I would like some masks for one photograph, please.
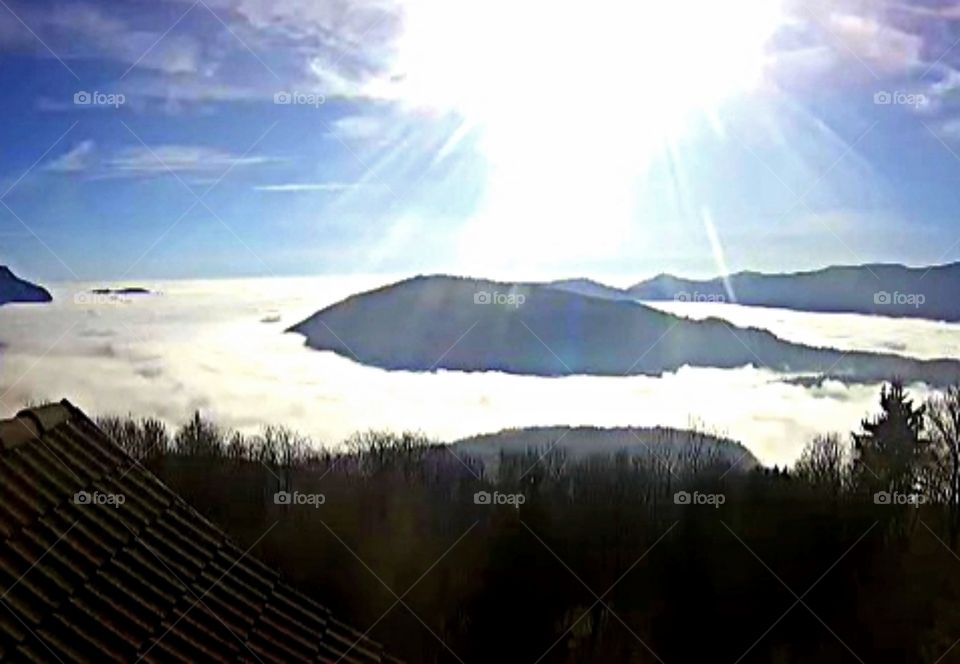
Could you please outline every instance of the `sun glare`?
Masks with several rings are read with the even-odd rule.
[[[420,107],[457,111],[466,125],[479,131],[482,153],[488,163],[487,204],[464,244],[473,252],[490,253],[488,238],[508,229],[517,243],[542,242],[547,223],[551,232],[549,250],[559,257],[586,251],[583,238],[591,237],[590,247],[602,253],[629,228],[637,183],[650,159],[679,137],[697,114],[712,118],[720,102],[753,89],[763,78],[766,44],[782,20],[778,0],[678,0],[638,3],[604,0],[586,5],[537,1],[479,3],[466,0],[413,0],[408,6],[396,64],[405,99]]]
[[[535,127],[551,117],[567,119],[596,114],[597,105],[636,119],[672,119],[692,110],[700,110],[757,84],[763,69],[767,42],[782,20],[778,0],[674,0],[662,3],[628,3],[615,0],[602,0],[588,5],[539,1],[478,3],[467,0],[412,0],[407,7],[396,69],[404,79],[407,97],[421,104],[458,109],[470,121],[485,124],[535,121]]]

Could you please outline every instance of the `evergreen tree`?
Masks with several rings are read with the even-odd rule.
[[[853,434],[855,467],[859,480],[875,490],[910,492],[914,490],[917,479],[917,468],[923,444],[925,406],[914,407],[913,400],[908,397],[900,380],[895,380],[882,388],[880,401],[881,413],[873,419],[864,419],[861,424],[861,432]]]

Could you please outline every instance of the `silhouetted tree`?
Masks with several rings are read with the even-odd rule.
[[[835,434],[817,435],[804,449],[800,458],[794,466],[794,475],[799,479],[818,488],[826,490],[836,496],[847,486],[849,467],[847,456],[839,436]]]
[[[960,533],[960,385],[954,385],[940,395],[930,399],[927,403],[927,417],[930,429],[932,466],[931,481],[933,491],[942,502],[946,503],[948,512],[948,531],[951,545],[955,547]]]
[[[853,450],[834,435],[813,439],[794,468],[732,465],[709,445],[657,448],[657,454],[598,454],[575,458],[549,446],[500,456],[498,473],[485,473],[483,461],[454,453],[415,434],[365,432],[326,452],[282,426],[245,436],[194,416],[170,437],[154,425],[115,418],[103,424],[127,450],[166,449],[154,471],[189,503],[311,596],[320,599],[349,623],[360,625],[402,660],[440,664],[460,661],[595,662],[688,661],[829,662],[857,658],[863,661],[946,661],[960,633],[960,584],[955,560],[925,528],[902,529],[896,539],[876,527],[878,519],[895,526],[916,518],[937,528],[945,496],[957,496],[956,464],[960,423],[960,385],[922,413],[896,385],[883,387],[880,415],[863,423]],[[851,460],[891,481],[902,475],[902,487],[936,486],[932,505],[879,507],[864,491],[836,491],[852,485]],[[279,489],[326,496],[320,507],[276,505],[274,495]],[[524,494],[523,507],[475,503],[477,491]],[[51,455],[47,469],[14,461],[16,472],[69,478]],[[769,572],[801,591],[809,611],[787,611],[790,599]],[[383,586],[400,591],[410,611],[388,610],[395,599]],[[743,627],[769,625],[778,622],[759,639]],[[689,498],[723,495],[720,506]],[[208,607],[227,621],[229,606]],[[8,492],[11,515],[21,500]],[[110,519],[131,519],[124,510]]]
[[[220,431],[213,423],[203,420],[200,414],[197,410],[190,421],[179,429],[174,440],[175,447],[178,453],[196,456],[221,456],[223,451],[223,437]]]
[[[862,484],[874,490],[911,492],[915,490],[918,477],[918,463],[922,450],[925,406],[915,407],[905,391],[902,382],[895,380],[888,385],[883,386],[880,399],[881,413],[872,419],[864,419],[861,424],[861,432],[853,434],[856,477]]]
[[[96,419],[97,425],[129,454],[139,462],[144,463],[151,462],[163,457],[167,453],[169,445],[169,435],[166,427],[163,422],[154,418],[135,419],[131,416],[123,418],[115,416],[103,416]]]

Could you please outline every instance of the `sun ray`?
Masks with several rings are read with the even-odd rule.
[[[700,0],[634,4],[602,0],[588,8],[533,0],[523,3],[475,3],[464,0],[411,0],[394,66],[402,100],[416,107],[456,113],[464,120],[437,151],[435,162],[449,155],[467,134],[477,130],[475,146],[486,165],[485,196],[465,234],[470,254],[511,260],[519,256],[555,260],[610,250],[623,241],[636,220],[636,196],[654,161],[663,156],[664,146],[675,142],[695,123],[717,123],[717,108],[730,97],[755,88],[765,72],[767,43],[783,20],[779,0],[732,0],[728,3]]]

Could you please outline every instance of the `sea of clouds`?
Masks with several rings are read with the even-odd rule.
[[[563,425],[698,427],[742,441],[763,463],[793,462],[806,442],[819,432],[849,432],[876,407],[879,386],[829,382],[814,387],[791,383],[788,376],[752,366],[731,370],[684,368],[661,377],[585,377],[544,378],[491,374],[389,372],[361,365],[332,353],[312,351],[303,345],[303,337],[283,331],[312,313],[351,294],[384,284],[384,276],[147,282],[154,295],[90,297],[90,288],[128,284],[54,284],[52,305],[10,305],[0,308],[0,416],[10,416],[28,402],[67,398],[91,414],[122,413],[157,416],[174,425],[198,409],[224,425],[253,433],[265,424],[285,424],[326,445],[336,445],[353,432],[373,428],[420,431],[446,441],[512,427]],[[838,348],[890,352],[922,358],[960,357],[960,325],[837,314],[816,314],[707,303],[657,303],[658,307],[689,317],[719,316],[735,324],[763,327],[788,340]],[[911,386],[919,398],[928,394],[922,385]]]

